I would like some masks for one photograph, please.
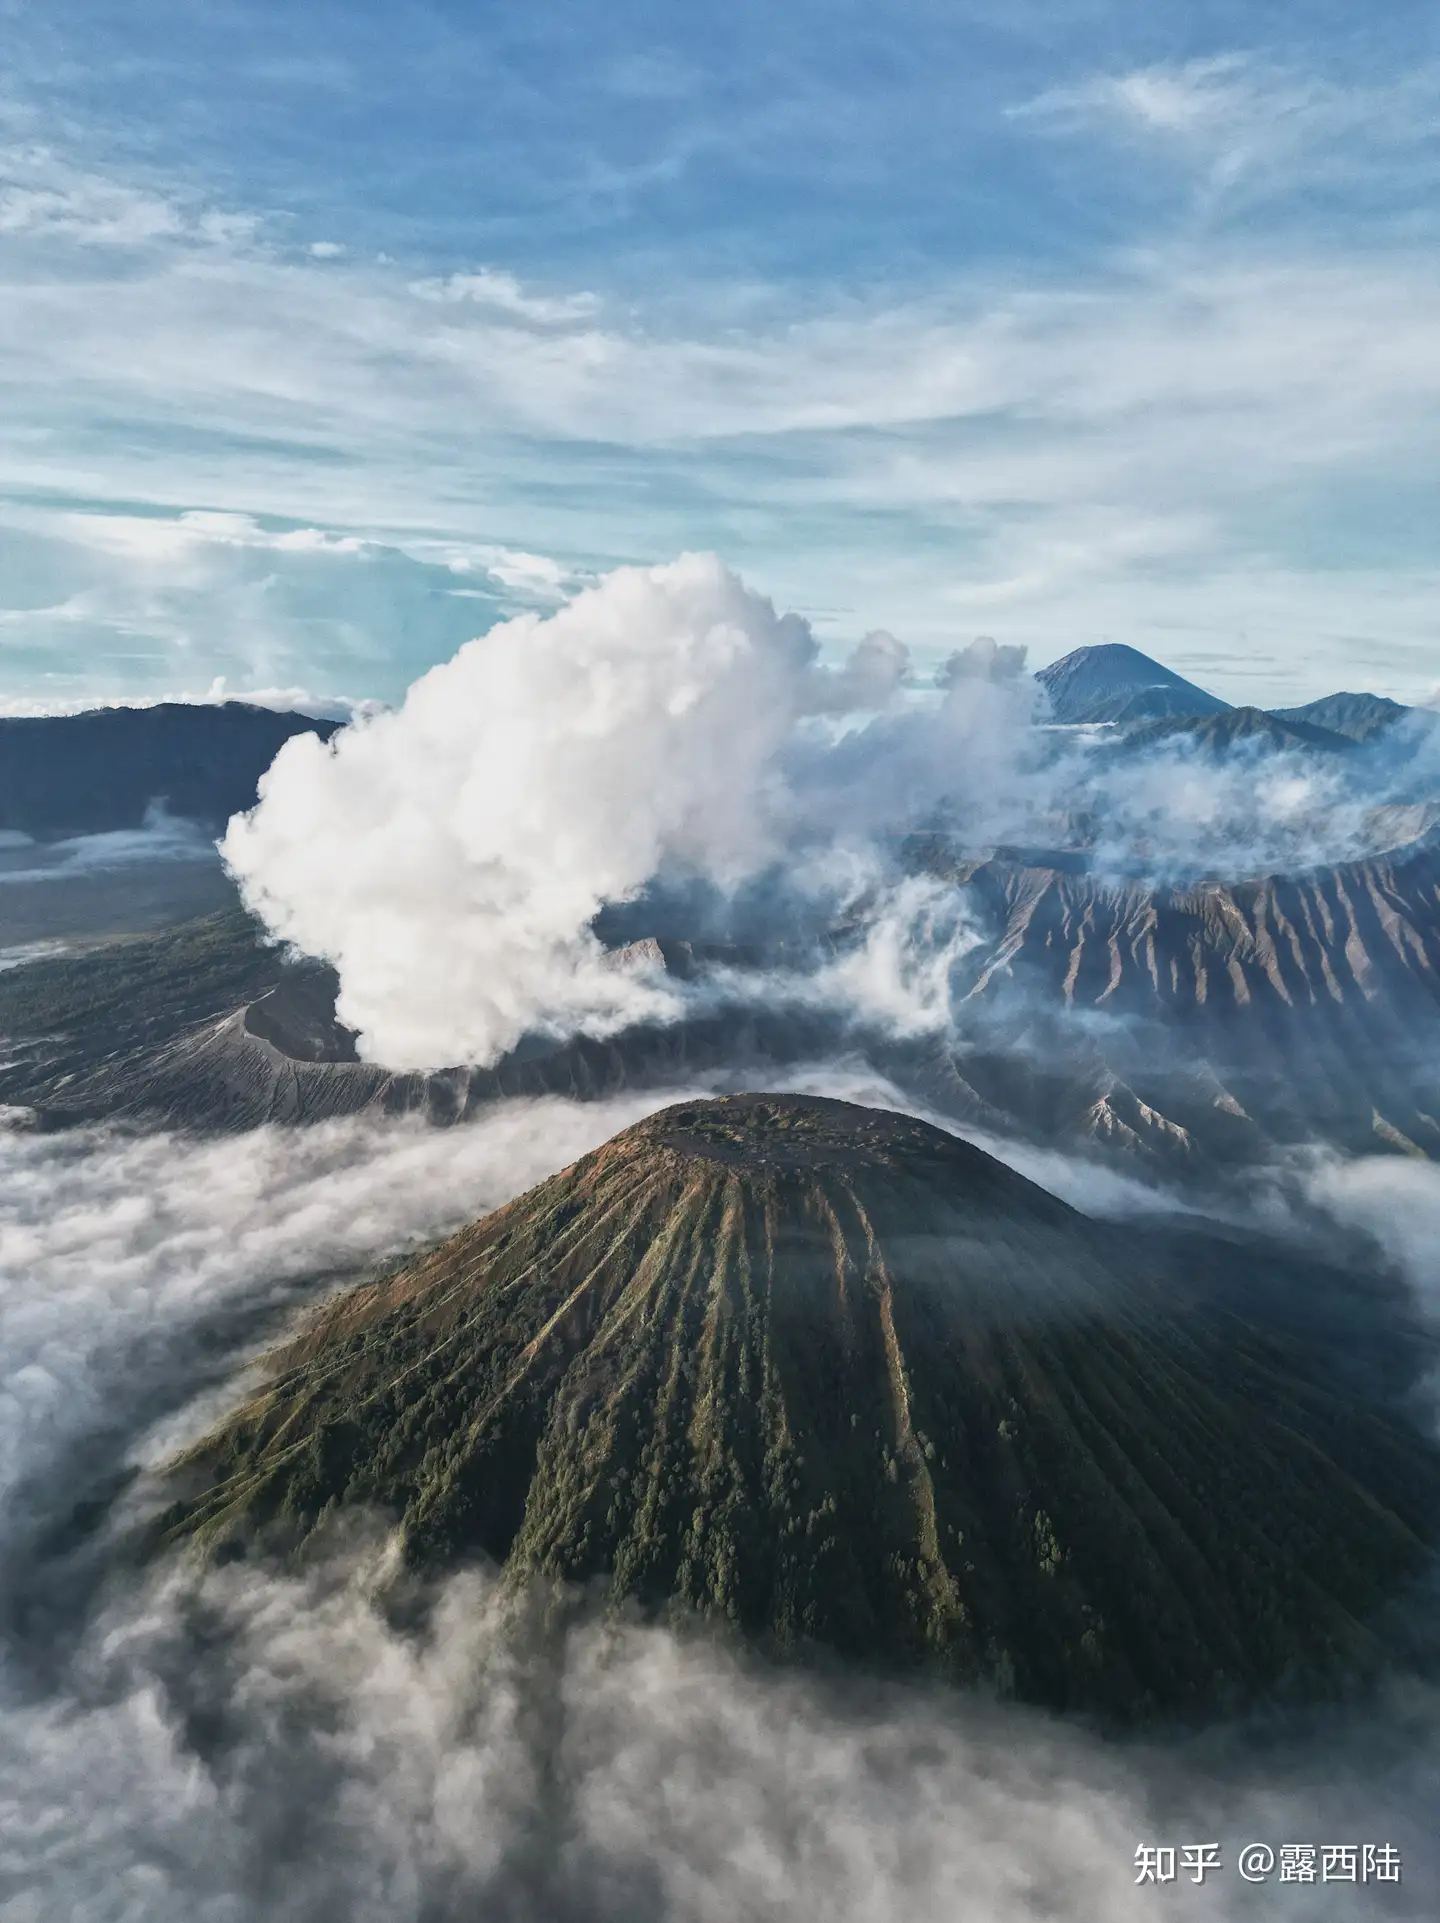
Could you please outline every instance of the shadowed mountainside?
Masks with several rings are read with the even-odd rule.
[[[1367,693],[1340,692],[1299,706],[1271,711],[1278,720],[1314,726],[1363,742],[1382,736],[1404,717],[1416,715],[1416,710],[1386,698]]]
[[[1131,757],[1166,741],[1186,741],[1202,754],[1221,755],[1242,744],[1254,751],[1344,753],[1355,747],[1352,738],[1308,720],[1283,717],[1251,707],[1242,707],[1201,715],[1179,715],[1143,722],[1127,730],[1113,752]]]
[[[1044,1702],[1129,1716],[1159,1709],[1203,1710],[1287,1682],[1313,1688],[1381,1660],[1373,1613],[1424,1567],[1440,1494],[1437,1451],[1336,1367],[1344,1347],[1316,1337],[1318,1305],[1351,1285],[1318,1270],[1298,1335],[1272,1316],[1297,1285],[1239,1249],[1168,1258],[1136,1235],[1097,1226],[971,1146],[911,1119],[817,1099],[742,1096],[664,1110],[400,1271],[341,1296],[275,1357],[271,1382],[181,1464],[185,1492],[158,1525],[164,1540],[199,1539],[224,1553],[293,1548],[340,1506],[377,1505],[399,1518],[408,1562],[436,1569],[477,1551],[508,1567],[718,1618],[781,1649],[813,1643],[884,1663],[925,1663]],[[1375,1305],[1356,1296],[1339,1313],[1373,1320]]]
[[[255,805],[257,782],[283,743],[296,733],[312,732],[328,739],[339,723],[234,702],[219,704],[164,703],[144,708],[109,707],[75,715],[0,718],[0,829],[35,835],[78,835],[141,827],[151,801],[164,800],[170,814],[204,822],[218,831],[232,814]]]
[[[955,1056],[955,1072],[1013,1115],[1016,1090],[1049,1082],[1070,1088],[1071,1128],[1173,1160],[1199,1149],[1222,1160],[1247,1160],[1269,1143],[1324,1141],[1353,1152],[1389,1146],[1410,1153],[1440,1153],[1440,862],[1432,834],[1383,857],[1228,886],[1217,883],[1182,889],[1108,882],[1047,867],[949,861],[937,850],[925,859],[966,888],[986,937],[963,961],[955,983],[968,1049]],[[1100,1090],[1087,1117],[1078,1115],[1073,1096],[1091,1086]],[[1004,1041],[1027,1027],[1025,1044]]]

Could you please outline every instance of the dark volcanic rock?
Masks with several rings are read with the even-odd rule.
[[[1437,1452],[1359,1386],[1338,1387],[1347,1316],[1359,1330],[1375,1312],[1334,1275],[1279,1270],[1234,1246],[1221,1257],[1194,1237],[1182,1263],[1138,1236],[1097,1226],[976,1149],[912,1119],[812,1098],[741,1096],[664,1110],[397,1273],[341,1296],[275,1358],[272,1383],[189,1456],[161,1534],[225,1549],[293,1547],[338,1507],[376,1504],[398,1517],[409,1562],[437,1568],[478,1552],[520,1573],[602,1584],[610,1596],[706,1613],[783,1649],[813,1643],[882,1663],[930,1663],[959,1679],[988,1678],[1031,1699],[1128,1715],[1159,1708],[1199,1710],[1285,1682],[1333,1681],[1379,1660],[1373,1613],[1424,1567],[1436,1521]],[[1285,1326],[1285,1301],[1305,1304],[1300,1335]]]
[[[1227,704],[1137,650],[1121,644],[1107,644],[1077,649],[1036,674],[1046,692],[1054,720],[1069,724],[1131,721],[1224,712]]]

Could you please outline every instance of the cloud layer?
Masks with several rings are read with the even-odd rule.
[[[1428,537],[1437,405],[1433,67],[1417,60],[1354,74],[1229,47],[1170,64],[1141,60],[983,86],[985,113],[935,117],[968,129],[976,151],[932,178],[1013,179],[1020,208],[971,190],[972,244],[937,253],[931,231],[888,273],[737,272],[733,247],[758,239],[772,196],[747,189],[743,234],[668,226],[683,269],[667,275],[648,243],[594,255],[524,243],[531,215],[463,239],[418,217],[403,261],[364,243],[365,208],[339,209],[314,240],[243,166],[223,171],[233,206],[194,179],[107,163],[104,132],[71,124],[0,148],[0,242],[7,282],[0,379],[13,427],[0,466],[0,524],[18,543],[0,562],[0,625],[14,693],[50,673],[106,691],[232,683],[352,687],[384,698],[473,629],[526,603],[498,576],[472,609],[416,557],[463,545],[533,554],[560,579],[627,559],[714,545],[840,638],[885,623],[936,657],[984,627],[1046,659],[1078,640],[1125,639],[1155,648],[1228,695],[1301,699],[1344,677],[1358,653],[1382,691],[1413,697],[1427,682],[1436,576]],[[614,206],[740,147],[733,112],[683,142],[675,164],[571,183]],[[190,552],[139,559],[102,535],[145,516],[189,527]],[[241,550],[201,523],[263,515],[329,544]],[[912,189],[923,171],[914,114],[893,149],[849,142],[855,165],[887,154]],[[812,99],[809,139],[785,143],[787,175],[845,125]]]
[[[211,1344],[223,1366],[274,1329],[277,1317],[330,1276],[474,1219],[668,1098],[639,1096],[585,1105],[548,1101],[514,1103],[472,1128],[430,1131],[418,1124],[333,1123],[301,1131],[264,1130],[237,1140],[211,1143],[86,1131],[55,1138],[0,1126],[0,1547],[23,1531],[33,1505],[25,1491],[78,1438],[98,1434],[106,1452],[133,1439],[143,1418],[185,1402],[216,1365],[199,1352]]]

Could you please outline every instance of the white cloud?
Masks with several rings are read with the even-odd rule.
[[[130,247],[178,237],[186,227],[178,207],[162,196],[71,165],[45,147],[33,146],[0,149],[0,235],[39,239],[58,239],[83,245]]]
[[[72,514],[57,519],[57,526],[70,538],[85,544],[169,567],[187,554],[209,546],[273,550],[278,553],[314,553],[360,555],[374,545],[354,536],[311,527],[274,530],[264,528],[252,515],[230,511],[190,509],[173,516],[91,512]]]
[[[410,283],[410,293],[427,302],[452,305],[464,302],[520,320],[545,326],[572,324],[589,320],[600,306],[596,296],[586,291],[560,295],[539,295],[526,290],[517,277],[503,270],[484,268],[472,273],[456,273],[442,279],[421,280]]]
[[[1305,1172],[1304,1186],[1308,1199],[1343,1222],[1363,1228],[1406,1275],[1429,1321],[1440,1327],[1440,1178],[1440,1168],[1427,1161],[1396,1156],[1374,1156],[1344,1162],[1323,1158]]]
[[[479,570],[518,595],[540,602],[556,602],[579,584],[580,577],[553,557],[502,547],[481,545],[471,548],[458,548],[446,545],[440,549],[447,566],[457,574],[466,575]]]
[[[46,144],[11,144],[0,145],[0,238],[92,248],[149,252],[179,242],[223,249],[243,248],[258,240],[263,222],[253,213],[205,205],[193,192],[142,184],[72,160]]]
[[[152,802],[145,812],[144,826],[68,837],[31,844],[30,866],[6,865],[0,868],[0,900],[7,886],[42,881],[66,880],[97,871],[174,862],[215,863],[214,838],[193,821],[169,815],[162,803]]]
[[[172,1371],[197,1365],[169,1335],[228,1317],[238,1345],[266,1338],[278,1314],[324,1277],[460,1225],[494,1207],[671,1097],[651,1094],[586,1105],[550,1100],[512,1104],[470,1127],[434,1131],[418,1123],[341,1122],[298,1131],[262,1130],[242,1138],[208,1142],[85,1131],[59,1138],[0,1128],[0,1485],[9,1519],[0,1529],[0,1547],[18,1521],[16,1492],[55,1449],[56,1438],[103,1427],[144,1406],[167,1412]]]
[[[1082,280],[1033,287],[964,275],[920,298],[761,303],[725,328],[677,299],[658,315],[593,308],[590,294],[535,292],[501,271],[428,283],[420,300],[380,266],[349,259],[318,266],[246,242],[198,247],[177,236],[115,266],[52,235],[43,268],[17,244],[0,319],[0,386],[11,430],[0,456],[0,488],[125,500],[206,501],[212,513],[271,518],[329,530],[317,538],[476,555],[514,600],[538,603],[617,556],[664,553],[723,536],[735,559],[789,603],[841,609],[853,633],[881,626],[942,655],[983,625],[1047,658],[1082,640],[1132,639],[1192,670],[1217,649],[1269,699],[1317,693],[1363,649],[1385,693],[1426,691],[1439,571],[1419,538],[1366,564],[1348,545],[1351,527],[1408,525],[1433,469],[1440,414],[1440,281],[1427,248],[1400,235],[1380,246],[1256,245],[1211,235],[1100,264]],[[1205,123],[1250,75],[1226,67],[1140,90],[1150,115]],[[126,427],[97,443],[77,411],[74,367],[86,368],[85,402]],[[205,613],[222,630],[233,618],[217,585]],[[184,525],[132,537],[194,545]],[[257,668],[268,681],[312,676],[278,662]]]
[[[1253,61],[1239,53],[1169,65],[1161,64],[1113,75],[1093,76],[1075,84],[1053,88],[1010,112],[1012,116],[1071,128],[1110,123],[1163,134],[1187,136],[1250,119],[1265,88]],[[1297,92],[1293,85],[1281,99],[1315,98],[1318,90],[1312,85]]]
[[[127,1584],[93,1620],[71,1660],[9,1707],[0,1734],[0,1803],[9,1817],[1,1866],[26,1918],[57,1910],[83,1923],[354,1919],[354,1923],[459,1923],[467,1917],[583,1917],[594,1923],[786,1923],[820,1914],[836,1923],[951,1923],[959,1913],[994,1923],[1137,1923],[1155,1914],[1156,1890],[1135,1887],[1138,1844],[1215,1840],[1224,1867],[1197,1890],[1186,1876],[1161,1894],[1167,1911],[1198,1923],[1272,1923],[1294,1912],[1294,1889],[1243,1883],[1235,1855],[1247,1843],[1358,1837],[1397,1845],[1405,1879],[1384,1909],[1419,1920],[1436,1860],[1427,1784],[1436,1765],[1435,1702],[1412,1685],[1408,1706],[1316,1719],[1306,1742],[1223,1731],[1206,1743],[1112,1742],[1055,1720],[945,1690],[786,1672],[697,1639],[625,1624],[533,1625],[481,1575],[452,1579],[419,1627],[391,1627],[372,1598],[388,1569],[378,1557],[297,1577],[234,1569]],[[1344,1923],[1355,1897],[1317,1884],[1305,1909],[1319,1923]]]
[[[308,252],[316,260],[331,260],[341,258],[347,251],[343,245],[332,241],[322,240],[311,243]]]
[[[1276,196],[1308,178],[1313,185],[1362,176],[1379,162],[1391,168],[1406,149],[1420,156],[1432,139],[1435,113],[1440,101],[1440,69],[1423,65],[1383,84],[1347,75],[1341,82],[1243,51],[1095,76],[1049,90],[1010,111],[1011,118],[1057,133],[1096,133],[1143,140],[1201,164],[1213,189],[1230,189],[1243,181],[1248,193]]]
[[[416,669],[512,607],[543,597],[510,589],[475,564],[471,604],[449,601],[457,581],[445,558],[452,545],[417,540],[410,549],[333,529],[265,524],[248,513],[208,509],[144,514],[27,506],[0,509],[0,639],[12,657],[8,677],[0,655],[0,710],[54,713],[116,700],[205,699],[212,683],[272,706],[298,706],[347,713],[399,690]],[[377,692],[345,698],[335,691],[357,681]],[[408,660],[396,646],[397,634],[413,648]]]
[[[549,617],[517,616],[415,683],[398,709],[314,753],[287,743],[261,783],[261,806],[232,822],[222,849],[249,902],[286,939],[333,960],[342,973],[341,1018],[360,1031],[372,1056],[398,1068],[494,1059],[532,1027],[606,1034],[639,1018],[674,1013],[675,999],[663,980],[609,967],[588,925],[604,902],[625,899],[669,859],[722,878],[746,874],[777,852],[773,763],[804,706],[813,643],[802,623],[783,618],[708,556],[688,556],[665,568],[620,570]]]

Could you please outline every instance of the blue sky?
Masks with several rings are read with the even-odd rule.
[[[88,697],[265,689],[393,699],[416,673],[504,614],[553,602],[604,566],[712,547],[836,647],[877,626],[936,656],[982,632],[1028,645],[1037,664],[1086,641],[1130,641],[1234,699],[1302,698],[1343,684],[1423,699],[1440,681],[1440,22],[1434,6],[1105,4],[1100,0],[694,6],[549,0],[467,6],[0,2],[0,704],[59,705]]]

